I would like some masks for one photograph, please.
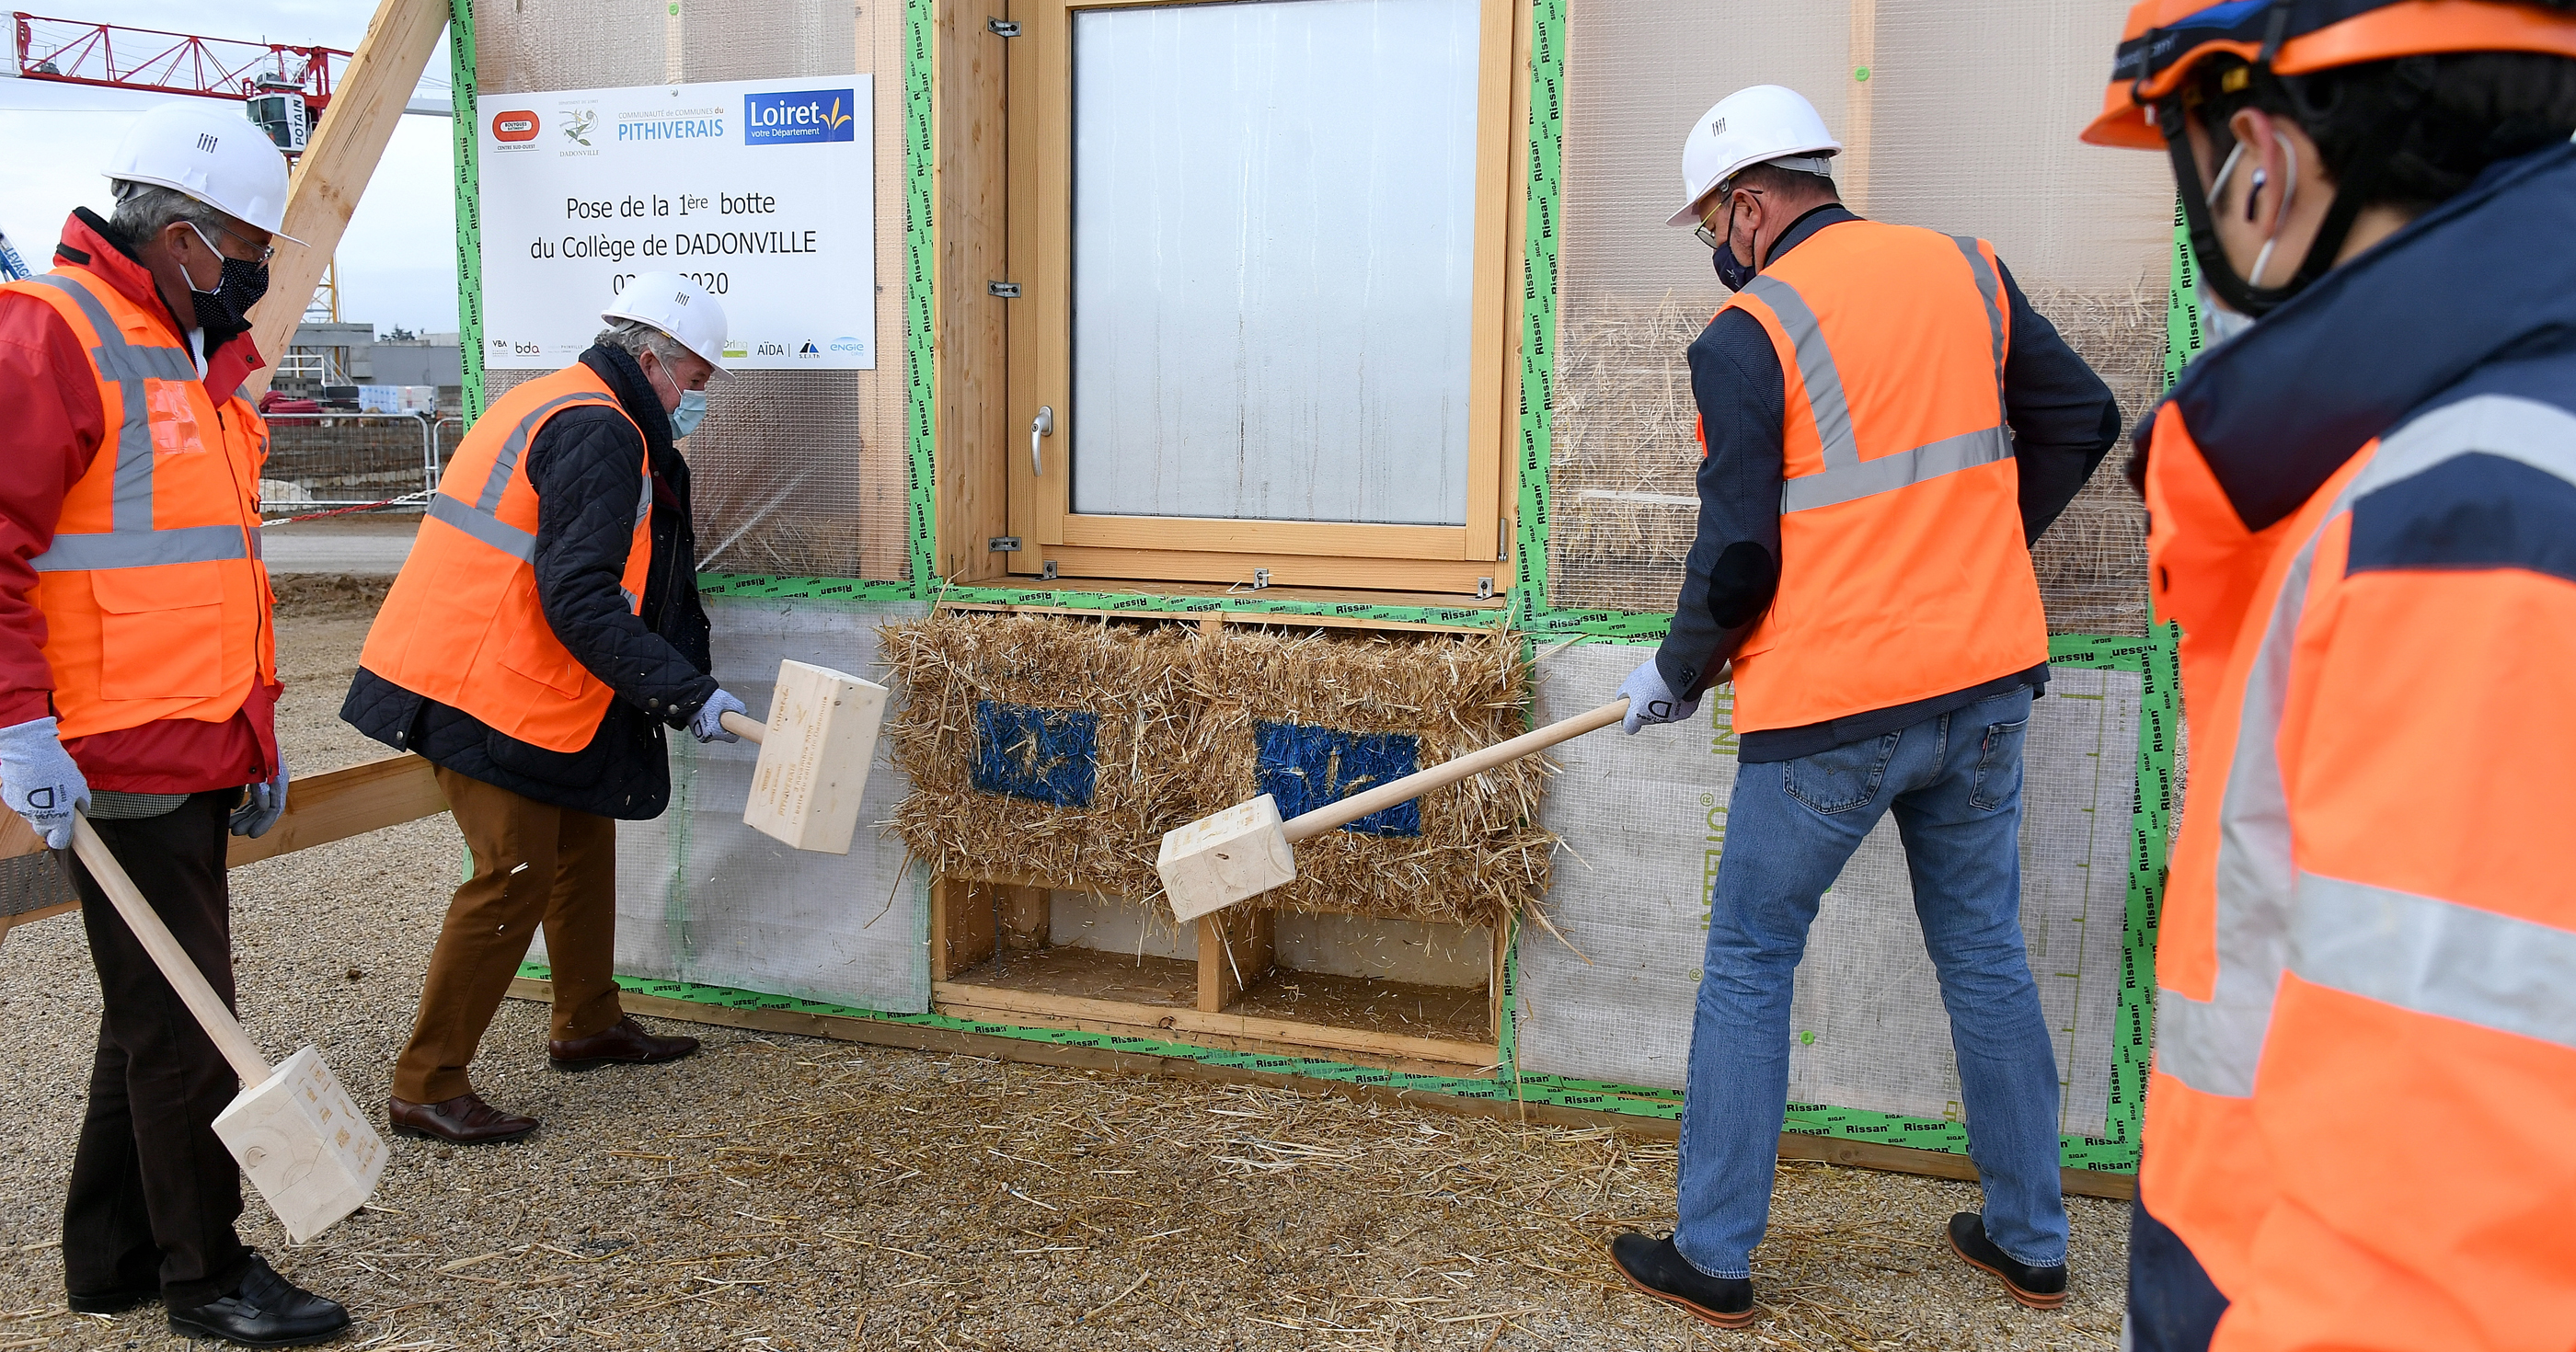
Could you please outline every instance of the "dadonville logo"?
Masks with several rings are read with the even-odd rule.
[[[538,115],[531,111],[506,111],[495,115],[492,124],[494,137],[497,141],[508,143],[528,142],[536,138],[540,129]]]

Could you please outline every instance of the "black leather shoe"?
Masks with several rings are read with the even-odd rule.
[[[491,1106],[470,1092],[436,1103],[420,1104],[388,1096],[388,1126],[397,1133],[441,1140],[461,1146],[515,1140],[534,1132],[541,1124],[538,1119],[512,1114]]]
[[[2064,1264],[2035,1268],[2012,1259],[1988,1238],[1980,1213],[1957,1213],[1948,1221],[1947,1234],[1951,1247],[1965,1262],[2000,1278],[2014,1301],[2035,1309],[2056,1309],[2062,1305],[2067,1295],[2067,1270]]]
[[[570,1040],[549,1040],[550,1064],[559,1071],[579,1072],[611,1064],[650,1064],[679,1059],[699,1050],[700,1040],[689,1037],[656,1037],[627,1015],[611,1027],[589,1037]]]
[[[90,1293],[67,1292],[67,1305],[73,1313],[97,1315],[113,1315],[123,1313],[158,1297],[161,1293],[158,1283]]]
[[[305,1292],[274,1272],[255,1252],[241,1282],[232,1293],[194,1309],[170,1309],[167,1320],[172,1331],[183,1336],[215,1339],[249,1347],[294,1347],[330,1341],[352,1326],[348,1311],[339,1303]]]
[[[1737,1328],[1749,1324],[1753,1317],[1752,1284],[1748,1278],[1715,1278],[1702,1273],[1683,1258],[1669,1237],[1656,1239],[1632,1230],[1613,1237],[1610,1256],[1630,1285],[1644,1293],[1677,1306],[1697,1318],[1720,1328]]]

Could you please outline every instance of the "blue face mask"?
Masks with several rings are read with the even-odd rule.
[[[670,415],[671,433],[674,439],[688,438],[699,425],[706,411],[707,401],[704,392],[691,390],[681,392],[678,408]]]

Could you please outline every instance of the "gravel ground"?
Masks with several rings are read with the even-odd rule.
[[[494,1025],[475,1079],[488,1098],[548,1122],[528,1141],[468,1151],[400,1139],[375,1202],[312,1245],[291,1249],[254,1195],[242,1228],[286,1274],[351,1304],[359,1323],[344,1345],[384,1352],[454,1348],[1317,1348],[2113,1348],[2117,1339],[2126,1208],[2075,1197],[2074,1292],[2061,1312],[2028,1312],[1946,1252],[1942,1220],[1978,1203],[1973,1185],[1804,1164],[1779,1168],[1770,1239],[1754,1259],[1761,1318],[1741,1333],[1711,1330],[1617,1286],[1601,1247],[1616,1229],[1672,1224],[1674,1146],[1605,1131],[1515,1126],[1271,1089],[1083,1072],[695,1026],[707,1049],[676,1065],[560,1075],[543,1061],[544,1010],[511,1000]],[[381,1101],[459,857],[453,826],[435,819],[235,872],[236,951],[248,1027],[274,1057],[312,1039],[361,1102]],[[77,924],[63,918],[18,930],[0,952],[0,1178],[0,1348],[176,1348],[156,1305],[110,1320],[62,1308],[58,1209],[75,1139],[98,1000]],[[296,768],[319,771],[378,753],[335,719],[380,584],[308,577],[288,586],[281,608],[282,732]]]

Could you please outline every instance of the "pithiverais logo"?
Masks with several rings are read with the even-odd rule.
[[[747,145],[770,145],[853,141],[855,102],[852,88],[745,94],[745,139]]]

